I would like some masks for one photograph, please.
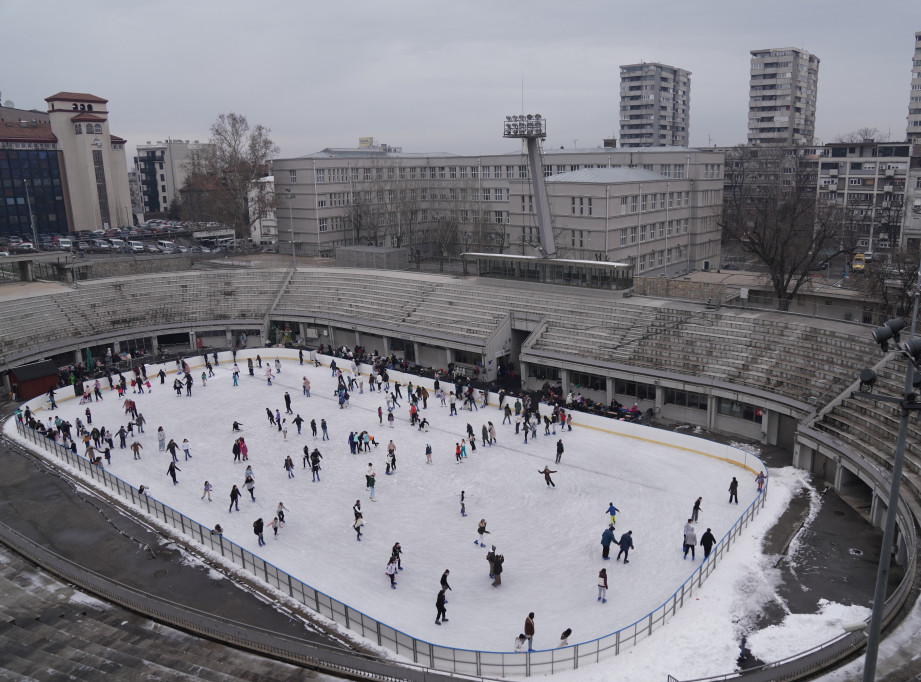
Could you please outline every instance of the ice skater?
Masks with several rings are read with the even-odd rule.
[[[210,482],[206,480],[203,486],[203,493],[201,497],[202,501],[207,496],[209,502],[213,501],[212,500],[211,495],[211,491],[213,490],[213,486]]]
[[[318,449],[316,447],[311,453],[311,462],[312,482],[320,482],[320,473],[321,468],[320,463],[322,456]]]
[[[353,526],[356,532],[356,540],[361,541],[362,532],[361,529],[364,524],[363,517],[360,511],[356,511]]]
[[[558,472],[554,470],[550,470],[548,466],[545,466],[543,470],[539,470],[538,474],[543,474],[546,484],[549,488],[551,486],[555,489],[555,484],[551,478],[550,474]]]
[[[491,534],[491,532],[486,529],[487,523],[485,519],[480,519],[482,520],[478,523],[477,532],[478,536],[475,541],[475,545],[478,544],[481,548],[486,546],[483,541],[485,538],[485,534]]]
[[[729,503],[733,503],[738,504],[738,482],[736,478],[737,477],[733,477],[729,487],[729,491],[730,495],[729,499]]]
[[[385,574],[389,577],[391,589],[396,589],[397,583],[395,577],[398,569],[397,568],[396,561],[392,556],[385,569]]]
[[[440,584],[442,591],[450,590],[453,591],[448,582],[448,577],[450,574],[450,570],[446,569],[442,575],[440,580]],[[445,605],[449,602],[445,597]]]
[[[256,534],[258,539],[258,546],[264,546],[265,544],[263,532],[264,532],[264,523],[262,518],[258,518],[253,524],[254,534]]]
[[[695,549],[697,542],[696,530],[690,524],[686,526],[684,534],[683,557],[686,561],[688,551],[690,551],[692,555],[692,561],[696,560]]]
[[[634,548],[632,536],[632,529],[622,536],[618,544],[619,544],[620,549],[615,560],[619,560],[622,553],[624,557],[623,564],[629,563],[628,556],[630,549]]]
[[[289,511],[285,506],[281,500],[277,505],[276,514],[282,527],[286,524],[285,516],[285,512]]]
[[[606,530],[602,533],[601,544],[603,548],[602,555],[602,560],[609,560],[610,545],[617,542],[614,535],[614,526],[610,524]]]
[[[167,470],[167,474],[172,478],[174,486],[178,484],[176,472],[182,470],[177,466],[175,461],[171,461],[169,466]]]
[[[440,625],[442,621],[448,622],[448,619],[446,615],[446,606],[447,601],[445,597],[445,590],[441,589],[438,594],[436,600],[436,605],[437,613],[435,623],[436,624]]]
[[[695,524],[698,520],[699,514],[701,510],[702,497],[698,497],[694,504],[692,511],[691,521]]]
[[[564,447],[562,439],[558,439],[556,447],[556,457],[555,462],[557,465],[561,463],[561,458],[564,452]]]
[[[466,491],[462,490],[460,496],[460,513],[463,518],[467,516],[465,508],[465,492]]]
[[[602,568],[599,573],[598,580],[598,596],[597,601],[601,601],[602,603],[606,603],[606,594],[608,587],[606,568]]]
[[[765,476],[764,472],[759,472],[756,478],[757,491],[762,493],[765,480]]]

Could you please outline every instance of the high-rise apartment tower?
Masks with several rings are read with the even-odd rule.
[[[910,99],[907,127],[907,141],[921,144],[921,32],[916,32],[914,46]]]
[[[620,143],[621,147],[689,146],[690,71],[658,63],[641,63],[621,66]]]
[[[805,51],[794,48],[751,50],[750,100],[749,105],[748,144],[810,145],[813,141],[815,126],[819,58]]]

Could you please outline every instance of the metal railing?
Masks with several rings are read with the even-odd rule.
[[[317,613],[377,644],[426,668],[467,676],[524,676],[550,674],[597,662],[605,657],[618,654],[649,636],[688,602],[730,550],[735,540],[765,504],[767,485],[717,544],[714,550],[678,589],[657,608],[632,624],[599,638],[567,647],[528,653],[479,651],[441,646],[415,638],[313,588],[219,534],[135,488],[87,459],[16,420],[17,432],[31,443],[48,452],[117,495],[132,507],[139,509],[234,564]]]

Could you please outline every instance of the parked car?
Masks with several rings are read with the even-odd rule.
[[[76,244],[76,250],[81,251],[88,251],[90,248],[90,244],[85,241],[78,241]]]
[[[94,239],[90,245],[92,250],[96,252],[109,253],[111,249],[109,243],[101,239]]]
[[[194,246],[189,250],[193,253],[210,253],[210,251],[207,247],[199,246]]]

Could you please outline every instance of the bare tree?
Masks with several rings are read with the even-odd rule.
[[[270,161],[280,151],[269,136],[269,130],[260,124],[251,127],[244,115],[229,113],[220,115],[211,127],[210,145],[205,145],[189,164],[187,186],[183,197],[189,197],[191,204],[184,212],[190,219],[216,221],[232,227],[238,239],[250,236],[252,224],[268,210],[274,208],[274,195],[265,183],[255,182],[269,173]]]
[[[758,258],[765,266],[779,309],[786,309],[812,271],[828,263],[838,255],[852,252],[856,243],[855,227],[840,207],[831,202],[820,202],[818,198],[815,162],[804,157],[794,148],[740,146],[726,156],[726,178],[721,226],[729,240],[737,242],[742,249]]]
[[[916,249],[909,250],[903,247],[896,247],[889,252],[889,263],[883,263],[875,259],[866,271],[860,275],[859,288],[866,300],[872,304],[879,320],[888,319],[892,317],[904,317],[910,314],[912,303],[910,292],[917,282],[919,266],[921,262],[921,257]]]
[[[844,143],[857,144],[869,139],[878,142],[885,142],[889,141],[889,134],[885,133],[874,127],[862,127],[853,131],[843,134],[837,136],[832,139],[832,143]]]

